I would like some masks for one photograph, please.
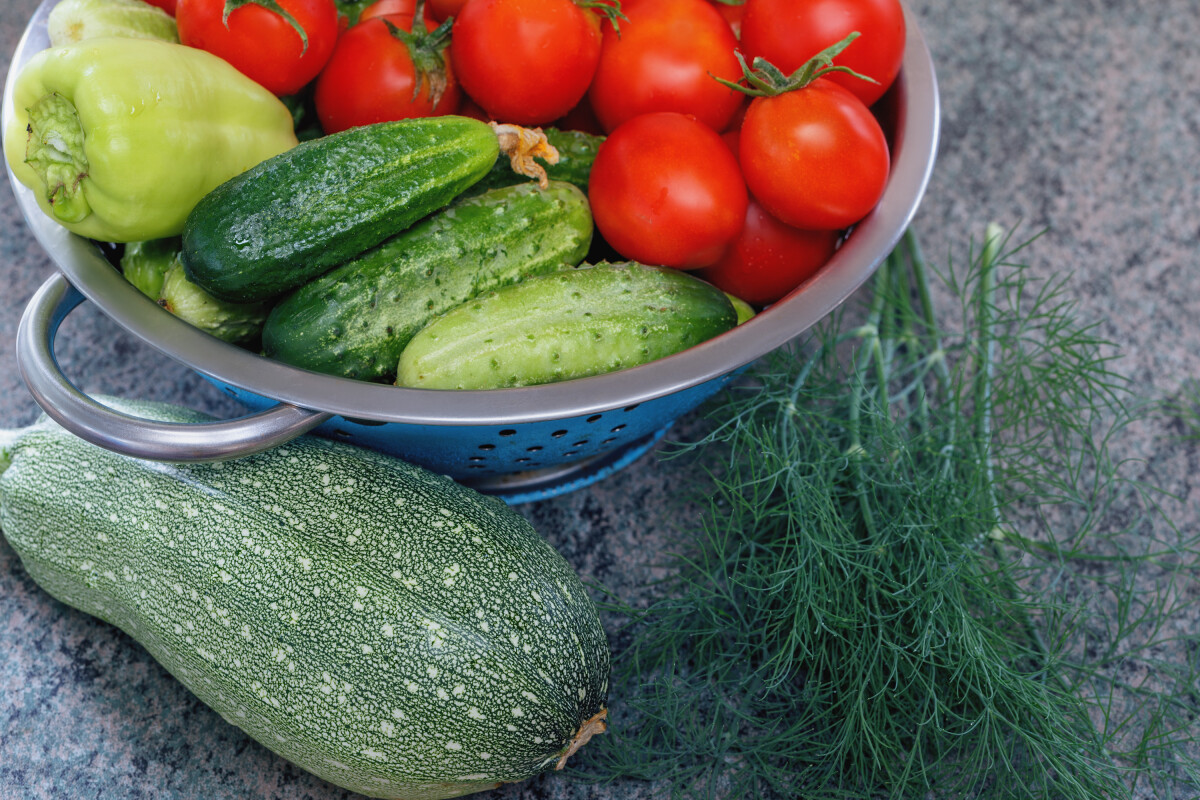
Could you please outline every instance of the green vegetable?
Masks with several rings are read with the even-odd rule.
[[[879,269],[868,309],[844,309],[815,335],[758,363],[711,410],[707,436],[675,449],[673,465],[702,480],[680,500],[702,510],[696,524],[658,547],[679,552],[667,580],[640,600],[615,662],[616,735],[585,752],[583,778],[599,781],[636,777],[670,787],[669,797],[703,797],[716,785],[730,798],[1060,800],[1194,796],[1200,765],[1195,707],[1200,637],[1176,623],[1195,618],[1200,536],[1158,517],[1142,464],[1130,477],[1108,448],[1136,418],[1127,381],[1116,372],[1112,346],[1077,316],[1065,282],[1043,282],[1013,258],[1006,236],[989,225],[984,245],[935,288],[912,235]],[[955,301],[949,331],[938,326],[933,289]]]
[[[47,32],[51,46],[71,44],[87,39],[111,36],[126,38],[145,38],[171,42],[179,42],[177,26],[173,17],[161,9],[142,0],[59,0],[47,16]]]
[[[120,259],[120,267],[125,279],[148,297],[157,302],[160,298],[165,275],[172,265],[178,262],[181,244],[178,237],[126,243]]]
[[[260,455],[212,465],[163,465],[132,459],[98,449],[44,420],[29,428],[0,436],[0,527],[32,578],[50,594],[129,633],[204,702],[271,750],[339,786],[374,797],[445,798],[519,781],[560,764],[603,725],[610,653],[594,607],[568,563],[513,509],[437,475],[385,456],[310,436]],[[105,399],[122,411],[184,423],[200,417],[183,409]]]
[[[305,142],[225,183],[203,199],[188,218],[183,237],[183,261],[190,279],[218,298],[236,302],[251,302],[270,298],[297,287],[360,254],[444,206],[485,175],[497,159],[500,144],[488,124],[466,117],[440,116],[363,126]]]
[[[182,263],[177,260],[165,273],[158,302],[164,309],[195,327],[227,342],[238,343],[253,339],[260,334],[271,306],[268,302],[248,303],[232,303],[215,298],[187,278]]]
[[[580,131],[565,131],[550,127],[542,129],[548,142],[557,151],[557,160],[552,162],[541,156],[537,156],[533,159],[544,169],[549,180],[570,182],[586,193],[593,161],[604,137]],[[467,193],[476,193],[495,188],[532,180],[533,176],[516,171],[507,159],[498,159],[490,171]]]
[[[586,255],[592,234],[592,220],[586,196],[571,184],[553,182],[544,190],[532,184],[504,187],[462,200],[296,290],[272,309],[263,333],[263,347],[267,356],[307,369],[365,380],[393,380],[401,351],[416,332],[432,318],[480,293],[518,280],[578,263]]]
[[[609,372],[650,362],[692,346],[734,327],[738,316],[722,291],[682,271],[628,263],[588,266],[535,277],[483,294],[435,319],[413,337],[400,356],[397,385],[439,389],[488,389],[547,383]]]
[[[150,39],[98,38],[41,51],[23,67],[14,84],[12,106],[5,110],[4,152],[17,180],[32,189],[44,212],[77,234],[102,241],[129,243],[178,235],[188,214],[203,196],[228,179],[296,144],[290,113],[278,99],[219,58],[199,49]]]

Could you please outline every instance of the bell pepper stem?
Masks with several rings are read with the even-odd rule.
[[[84,146],[84,132],[76,109],[70,101],[58,93],[52,93],[43,97],[29,108],[28,140],[25,160],[43,182],[46,197],[56,218],[64,222],[73,223],[80,222],[92,212],[82,189],[82,180],[88,176],[89,165]]]

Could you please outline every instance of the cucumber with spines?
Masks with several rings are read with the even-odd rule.
[[[429,320],[480,293],[526,278],[577,264],[586,256],[594,229],[586,195],[570,183],[551,181],[545,190],[532,183],[504,186],[461,200],[294,291],[279,302],[270,313],[263,331],[263,349],[269,357],[306,369],[362,380],[393,381],[400,353],[411,337]]]
[[[415,335],[399,356],[397,385],[433,389],[495,389],[549,383],[605,373],[641,365],[697,345],[736,326],[738,315],[728,296],[714,286],[679,270],[628,262],[591,265],[535,277],[481,295],[437,317]]]
[[[307,141],[236,176],[203,197],[187,218],[183,235],[183,261],[188,278],[217,298],[234,302],[253,302],[272,298],[298,286],[365,251],[444,206],[484,176],[500,154],[497,136],[488,124],[467,117],[441,116],[367,125]]]

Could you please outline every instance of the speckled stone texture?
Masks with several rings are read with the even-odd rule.
[[[1115,368],[1134,379],[1141,400],[1157,401],[1200,372],[1200,26],[1195,0],[1083,0],[1072,2],[914,0],[912,4],[936,60],[944,118],[939,161],[916,223],[931,261],[965,260],[968,237],[979,239],[988,220],[1043,235],[1026,254],[1037,277],[1062,276],[1081,313],[1122,349]],[[128,637],[49,598],[32,583],[9,546],[0,541],[0,798],[89,800],[269,798],[273,800],[328,800],[349,795],[280,760],[204,707]],[[655,574],[661,532],[676,520],[670,500],[695,475],[650,456],[587,490],[521,508],[588,581],[601,582],[630,599]],[[84,306],[64,325],[58,350],[65,372],[88,391],[177,402],[222,416],[236,416],[242,410],[202,379],[125,335],[93,308]],[[25,229],[8,188],[0,193],[0,429],[31,423],[38,411],[19,378],[12,349],[18,318],[30,296],[53,268]],[[1166,420],[1145,423],[1122,438],[1117,455],[1134,460],[1133,474],[1171,492],[1165,507],[1181,526],[1195,527],[1200,448],[1177,441],[1178,428]],[[550,776],[486,795],[498,798],[597,800],[664,797],[667,787],[625,783],[593,788]],[[11,54],[37,0],[9,0],[0,6],[0,52]],[[1194,631],[1195,620],[1179,620],[1181,628]]]

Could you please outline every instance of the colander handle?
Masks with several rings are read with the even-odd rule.
[[[62,321],[84,298],[61,274],[55,274],[40,287],[31,299],[20,321],[16,337],[17,363],[22,376],[34,399],[50,417],[77,436],[114,452],[155,461],[184,462],[218,461],[252,454],[289,441],[327,420],[332,415],[283,403],[254,414],[230,420],[188,424],[148,420],[128,415],[104,406],[75,387],[62,372],[53,353],[53,340]]]

